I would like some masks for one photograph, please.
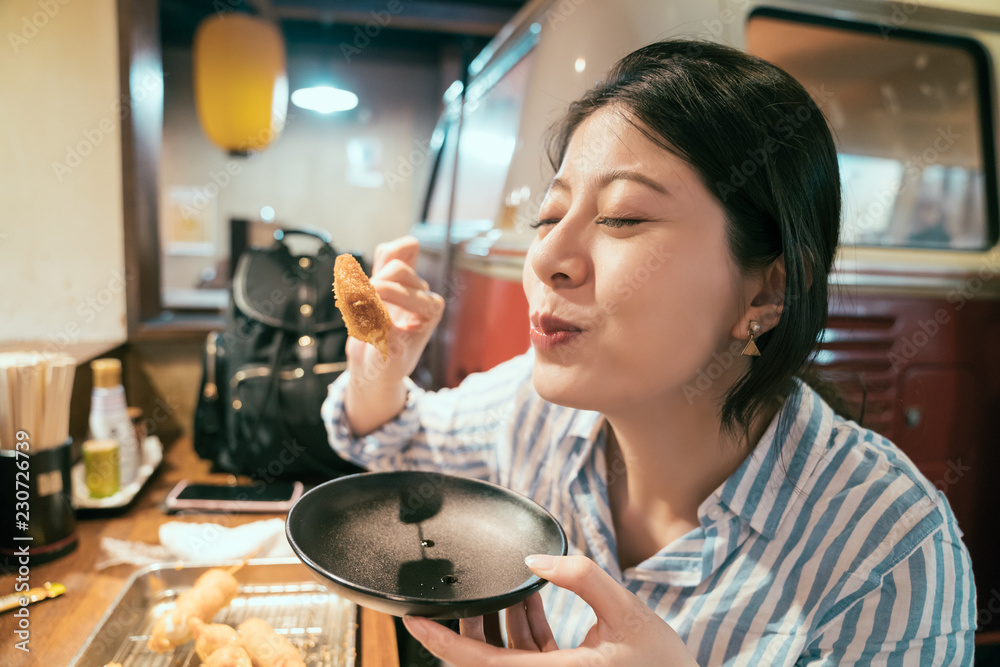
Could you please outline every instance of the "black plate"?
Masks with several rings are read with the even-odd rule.
[[[495,612],[523,600],[548,582],[533,575],[522,560],[530,554],[566,555],[567,543],[563,529],[551,514],[529,499],[503,487],[477,480],[428,472],[403,471],[351,475],[327,482],[305,493],[289,511],[285,532],[295,553],[328,586],[355,603],[397,616],[414,615],[435,618],[461,618]]]

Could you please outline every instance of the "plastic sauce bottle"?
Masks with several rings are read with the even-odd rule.
[[[122,372],[121,362],[116,359],[106,358],[92,361],[90,365],[93,373],[93,387],[89,420],[90,438],[97,440],[116,440],[119,444],[119,465],[121,486],[125,487],[137,478],[141,460],[140,451],[134,427],[128,414],[124,390],[121,380]]]

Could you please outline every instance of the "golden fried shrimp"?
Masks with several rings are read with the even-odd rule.
[[[342,254],[335,259],[334,278],[335,306],[340,310],[350,336],[374,346],[381,352],[383,359],[388,359],[388,336],[392,326],[391,318],[384,304],[356,259],[351,254]]]
[[[199,618],[191,618],[189,622],[189,626],[195,639],[195,651],[203,661],[220,648],[237,640],[237,631],[227,624],[207,624]]]
[[[240,642],[250,656],[254,667],[305,667],[305,663],[296,647],[286,638],[276,633],[267,622],[259,618],[250,618],[240,624],[239,629]]]
[[[231,572],[217,568],[212,568],[203,573],[196,581],[194,586],[179,596],[174,607],[162,615],[157,620],[148,642],[148,647],[155,652],[162,653],[173,649],[191,639],[192,635],[189,625],[194,618],[203,621],[209,621],[236,596],[239,584]]]
[[[208,658],[203,658],[202,665],[205,667],[254,667],[249,655],[243,647],[237,642],[232,642],[219,648],[209,655]]]

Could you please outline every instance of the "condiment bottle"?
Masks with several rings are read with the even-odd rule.
[[[111,496],[118,492],[120,487],[119,444],[116,440],[89,440],[84,443],[82,448],[85,471],[86,485],[91,498],[103,498]]]
[[[137,478],[140,465],[140,451],[132,422],[128,415],[124,390],[121,380],[122,373],[121,362],[116,359],[106,358],[92,361],[90,365],[93,373],[93,387],[89,423],[91,438],[97,440],[116,440],[119,445],[119,465],[121,486],[125,487]]]

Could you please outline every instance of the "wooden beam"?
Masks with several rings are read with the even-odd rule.
[[[143,322],[158,316],[161,312],[160,289],[160,253],[158,229],[158,180],[159,156],[162,138],[163,94],[163,77],[160,45],[158,0],[118,0],[122,168],[127,331],[130,338],[138,333]]]

